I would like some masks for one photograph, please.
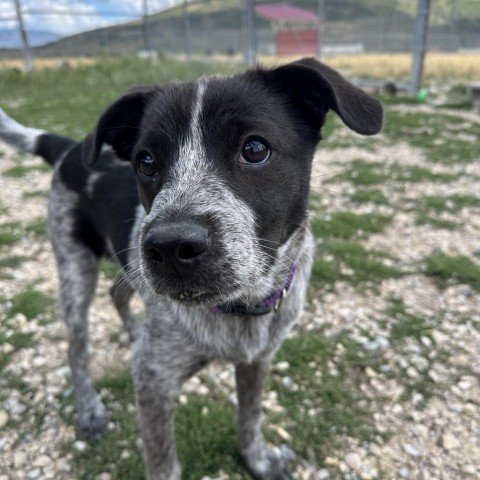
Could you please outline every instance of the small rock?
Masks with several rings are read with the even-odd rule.
[[[326,469],[320,469],[316,474],[316,478],[319,480],[325,480],[329,478],[330,476],[330,474],[328,470]]]
[[[422,336],[421,339],[422,344],[426,347],[429,348],[432,346],[432,340],[428,337],[426,336]]]
[[[121,453],[120,458],[124,460],[130,458],[131,455],[129,451],[127,450],[123,450]]]
[[[352,470],[357,471],[360,469],[361,465],[361,459],[360,455],[354,452],[349,452],[344,458],[345,463],[349,466]]]
[[[458,354],[460,355],[456,355],[449,358],[449,362],[453,365],[461,367],[466,367],[470,365],[472,361],[468,356],[463,354]]]
[[[419,375],[418,371],[413,367],[411,366],[407,368],[406,372],[407,376],[413,379],[416,379]]]
[[[0,429],[4,427],[5,427],[9,420],[9,416],[7,412],[4,410],[0,410]]]
[[[291,367],[290,366],[289,362],[285,361],[283,361],[276,363],[274,366],[274,370],[282,372],[287,370]]]
[[[196,391],[197,394],[204,396],[208,395],[210,391],[209,392],[209,388],[205,385],[201,384],[203,385],[199,385]]]
[[[284,387],[289,390],[291,390],[294,383],[292,378],[288,376],[285,376],[281,378],[281,382]]]
[[[27,460],[27,456],[25,452],[21,451],[16,451],[13,457],[13,461],[14,465],[17,470],[21,467],[25,465]]]
[[[442,379],[440,375],[433,370],[429,370],[428,375],[433,382],[436,383],[440,383]]]
[[[32,364],[35,367],[40,367],[44,366],[47,362],[47,361],[44,357],[38,356],[33,359]]]
[[[284,441],[289,442],[291,441],[291,435],[282,427],[278,425],[271,425],[271,429],[275,431]]]
[[[112,480],[112,475],[110,473],[106,472],[101,472],[96,478],[96,480]]]
[[[452,434],[448,433],[444,433],[442,437],[442,445],[445,450],[452,450],[456,449],[460,447],[460,443],[458,439]]]
[[[433,330],[432,335],[434,341],[439,345],[444,343],[449,340],[449,337],[441,332],[437,330]]]
[[[41,473],[42,473],[40,468],[36,468],[34,469],[33,469],[28,472],[27,472],[26,476],[28,480],[34,480],[40,477]]]
[[[469,380],[463,380],[458,383],[458,387],[462,390],[465,391],[470,389],[473,387],[473,383]]]
[[[410,475],[410,470],[406,467],[401,467],[399,471],[399,476],[404,479],[409,479]]]
[[[88,444],[87,443],[83,441],[78,440],[73,443],[73,449],[77,451],[78,452],[84,452],[88,448]]]
[[[474,465],[470,464],[466,464],[461,467],[462,474],[463,473],[467,475],[474,475],[477,473],[477,469]]]
[[[326,457],[324,461],[324,464],[330,466],[337,466],[339,465],[339,461],[337,458],[333,457]]]
[[[3,352],[3,353],[8,354],[12,353],[15,349],[15,348],[12,344],[8,343],[5,343],[2,348]]]
[[[59,458],[56,462],[56,471],[66,472],[71,470],[71,467],[69,462],[68,459],[64,458]]]
[[[405,452],[409,455],[413,457],[418,457],[421,455],[421,451],[413,445],[408,443],[402,446]]]
[[[181,405],[185,405],[188,404],[188,398],[185,394],[181,394],[180,396],[179,394],[178,400]]]
[[[52,462],[51,458],[49,456],[45,455],[41,455],[34,460],[32,465],[35,467],[38,467],[43,468],[51,464]]]
[[[428,427],[422,424],[416,424],[413,428],[416,434],[420,437],[424,439],[427,439],[428,437],[428,431],[429,433]]]
[[[382,450],[380,446],[375,443],[371,443],[369,447],[370,453],[376,457],[381,457],[382,455]]]

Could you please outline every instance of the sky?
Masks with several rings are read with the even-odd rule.
[[[131,20],[142,15],[143,11],[143,0],[19,0],[22,7],[25,26],[32,45],[43,43],[80,32],[119,22]],[[21,45],[14,0],[0,0],[0,47],[17,47]],[[148,9],[151,14],[173,5],[178,4],[182,0],[147,0]]]

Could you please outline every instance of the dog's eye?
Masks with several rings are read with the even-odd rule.
[[[261,140],[256,138],[250,138],[244,145],[241,151],[241,155],[239,159],[240,163],[256,164],[260,164],[266,162],[270,156],[271,151],[269,147]]]
[[[141,152],[137,157],[138,167],[140,174],[146,177],[152,177],[158,173],[158,166],[156,160],[147,152]]]

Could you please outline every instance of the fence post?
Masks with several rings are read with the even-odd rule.
[[[188,8],[188,0],[184,0],[183,5],[183,11],[184,33],[184,40],[186,57],[190,61],[192,56],[191,41],[191,37],[190,20]]]
[[[410,85],[410,93],[414,95],[420,88],[422,80],[425,54],[427,49],[428,37],[428,26],[431,0],[418,0],[418,5],[416,21],[412,63]]]
[[[245,53],[245,63],[249,66],[253,66],[256,60],[256,52],[255,29],[255,17],[254,6],[255,0],[245,0],[246,33],[247,37]]]
[[[321,57],[322,53],[324,40],[325,10],[325,0],[318,0],[318,8],[317,31],[317,57]]]
[[[147,0],[143,0],[143,31],[144,43],[144,47],[147,53],[148,58],[150,58],[151,52],[152,50],[150,32],[149,24],[148,9],[148,5]]]
[[[20,0],[14,0],[15,2],[16,11],[19,27],[19,29],[22,41],[24,58],[25,66],[25,70],[28,72],[32,70],[32,60],[31,51],[29,45],[27,33],[24,26],[21,6],[20,4]]]

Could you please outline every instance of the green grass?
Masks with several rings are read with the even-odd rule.
[[[19,268],[23,263],[29,259],[29,257],[21,255],[12,255],[8,252],[7,248],[5,256],[0,257],[0,281],[6,279],[8,280],[12,278],[12,272],[7,271],[10,269],[15,270]]]
[[[450,130],[450,126],[455,127],[458,123],[458,118],[438,112],[434,115],[421,113],[388,111],[384,130],[385,136],[395,142],[399,138],[407,139],[411,145],[424,149],[426,153],[426,159],[430,161],[448,164],[457,163],[468,163],[478,160],[478,155],[472,146],[480,142],[480,136],[477,126],[473,124],[466,126],[461,131],[463,138]],[[442,138],[446,141],[439,142]]]
[[[1,387],[7,383],[7,374],[3,371],[7,365],[11,362],[15,352],[21,349],[32,347],[35,343],[34,334],[31,332],[22,332],[11,320],[7,315],[2,320],[0,324],[0,378],[4,381],[0,381],[0,402],[3,396]],[[2,351],[2,345],[8,344],[13,347],[12,351],[8,353]],[[8,383],[8,388],[12,388],[14,383],[9,380]],[[2,303],[5,301],[2,298]]]
[[[28,165],[30,166],[22,165],[17,165],[3,171],[2,175],[6,177],[15,178],[23,178],[27,177],[31,173],[37,171],[45,172],[50,170],[50,166],[40,163],[37,165]]]
[[[21,234],[22,226],[19,222],[13,221],[9,221],[11,222],[6,222],[0,225],[0,247],[7,247],[13,245],[18,242],[21,238]]]
[[[100,113],[114,100],[134,85],[158,83],[174,79],[179,80],[189,80],[208,73],[223,73],[232,71],[232,67],[225,65],[197,63],[183,63],[165,59],[155,63],[135,58],[103,58],[94,65],[65,69],[37,69],[27,75],[20,75],[13,70],[0,69],[0,102],[8,113],[21,123],[79,139],[83,138],[93,127]],[[28,173],[25,168],[13,168],[7,175],[23,176]],[[13,110],[8,108],[12,98],[23,99]]]
[[[10,299],[11,305],[7,313],[7,317],[12,317],[18,313],[22,313],[30,320],[43,314],[48,314],[52,312],[54,307],[55,301],[49,296],[31,286],[18,293]]]
[[[418,341],[423,337],[427,336],[431,336],[432,328],[425,319],[419,316],[409,313],[404,302],[401,298],[392,298],[390,301],[390,305],[386,312],[387,316],[392,320],[391,331],[391,338],[393,342],[402,342],[408,339],[414,339]]]
[[[119,271],[119,267],[114,263],[105,259],[102,259],[100,263],[100,270],[106,277],[107,278],[112,280],[118,275]]]
[[[437,252],[432,254],[425,259],[425,274],[430,277],[436,280],[438,284],[444,288],[451,284],[468,284],[475,292],[480,292],[480,267],[468,257],[463,255],[448,255],[441,252]]]
[[[410,182],[414,183],[425,182],[445,182],[454,180],[458,177],[452,174],[440,173],[433,172],[429,169],[421,166],[404,166],[396,164],[384,164],[359,160],[353,160],[350,168],[326,180],[325,183],[334,183],[340,181],[347,181],[356,186],[365,187],[369,187],[377,185],[390,186],[397,188],[400,184]]]
[[[366,162],[362,160],[353,160],[347,170],[331,177],[331,178],[325,180],[325,183],[332,183],[340,181],[348,181],[357,186],[369,186],[383,184],[387,181],[389,177],[388,174],[382,171],[383,167],[381,164],[370,162]]]
[[[322,239],[327,238],[331,238],[350,239],[356,236],[364,236],[368,234],[381,232],[391,221],[391,217],[387,217],[379,214],[358,214],[351,212],[336,212],[321,218],[313,218],[311,222],[312,229],[315,236]]]
[[[437,212],[441,212],[456,213],[467,207],[480,207],[480,197],[472,195],[458,194],[447,196],[427,196],[420,200],[418,207],[425,211],[433,210]]]
[[[26,256],[16,255],[7,255],[7,256],[0,258],[0,268],[9,268],[13,269],[17,268],[24,262],[30,258]]]
[[[367,203],[371,203],[377,205],[389,205],[390,203],[388,199],[381,190],[375,189],[358,189],[352,194],[351,199],[352,202],[362,204]]]
[[[222,469],[233,478],[248,479],[239,460],[235,423],[235,411],[229,400],[220,394],[215,392],[207,398],[189,395],[188,405],[178,405],[176,417],[177,446],[180,460],[183,466],[183,479],[196,480],[206,475],[214,475]],[[83,453],[74,452],[74,467],[78,478],[86,480],[94,478],[102,472],[109,471],[114,478],[145,479],[145,473],[142,455],[137,446],[137,439],[140,435],[135,412],[130,412],[127,406],[134,403],[133,387],[129,370],[112,372],[97,382],[97,390],[106,391],[106,403],[112,415],[111,419],[115,425],[115,429],[104,438],[94,443]],[[131,455],[127,458],[120,458],[119,453],[125,449]],[[68,452],[73,452],[69,444],[63,447]],[[73,417],[66,416],[66,422],[73,423]]]
[[[47,231],[46,218],[42,217],[41,217],[34,220],[33,221],[25,227],[25,231],[34,235],[35,237],[40,238],[47,238]]]
[[[451,230],[461,227],[461,224],[450,218],[438,218],[437,215],[442,213],[455,214],[466,208],[476,208],[480,207],[480,198],[472,195],[460,194],[456,194],[448,196],[427,196],[416,201],[412,211],[416,213],[415,225],[427,225],[433,228]]]
[[[330,289],[339,281],[343,281],[359,287],[375,288],[381,281],[391,278],[398,278],[402,276],[402,272],[398,269],[385,263],[390,257],[382,251],[367,250],[359,243],[348,241],[326,241],[317,247],[317,252],[314,260],[312,272],[312,284],[314,289],[325,288]]]
[[[43,190],[32,190],[34,191],[25,192],[23,193],[23,197],[26,198],[48,198],[48,192]]]
[[[270,386],[278,392],[279,403],[286,408],[286,414],[279,416],[276,420],[284,424],[285,428],[292,436],[292,448],[302,459],[321,466],[326,456],[331,456],[336,447],[340,447],[342,435],[347,435],[357,438],[360,442],[371,440],[374,434],[372,423],[372,413],[369,402],[362,395],[359,387],[366,367],[378,368],[380,359],[373,355],[368,355],[343,332],[333,336],[326,336],[323,331],[313,331],[285,341],[277,356],[277,360],[289,362],[288,374],[296,384],[301,386],[297,392],[284,387],[279,380],[278,376],[274,376]],[[345,354],[338,358],[335,353],[338,344],[342,344],[345,349]],[[330,367],[333,360],[336,373]]]
[[[453,230],[458,228],[460,225],[456,222],[449,220],[441,219],[422,213],[416,214],[415,225],[425,225],[437,229]]]

